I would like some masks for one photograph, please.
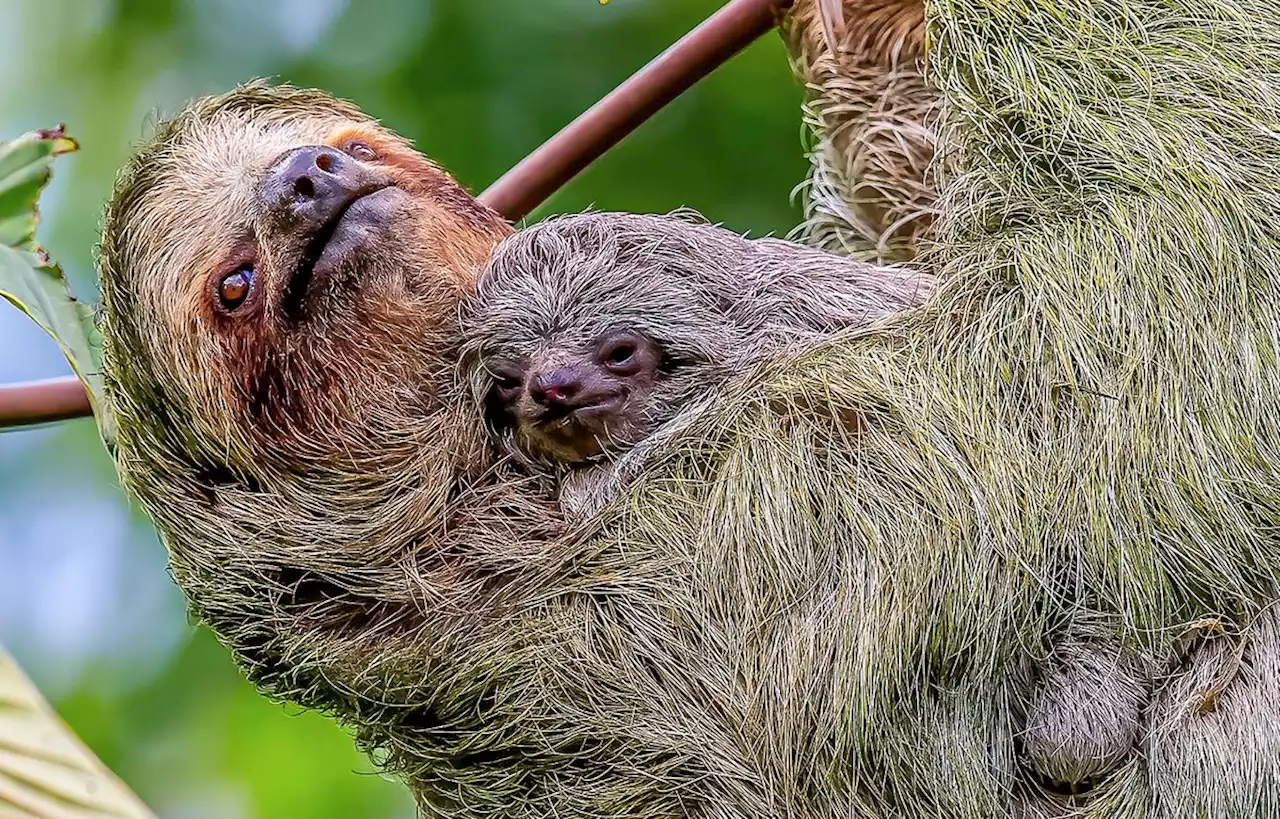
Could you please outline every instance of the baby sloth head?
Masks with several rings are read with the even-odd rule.
[[[770,356],[822,340],[838,330],[862,326],[922,302],[932,290],[932,280],[916,272],[861,263],[777,239],[750,240],[722,228],[681,217],[591,213],[549,220],[504,239],[491,255],[474,297],[463,305],[463,367],[484,412],[487,427],[510,452],[535,460],[573,464],[634,446],[693,405],[712,399],[730,382]]]
[[[743,352],[739,332],[726,317],[724,300],[702,282],[709,267],[729,265],[750,251],[750,243],[730,232],[676,218],[594,213],[552,219],[520,232],[513,241],[498,246],[481,278],[476,297],[464,307],[464,367],[485,415],[486,426],[510,453],[550,463],[577,463],[626,448],[642,440],[694,398],[719,381]]]

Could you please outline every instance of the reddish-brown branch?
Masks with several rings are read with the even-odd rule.
[[[777,24],[780,13],[791,5],[793,0],[732,0],[632,76],[520,162],[481,194],[478,198],[513,221],[521,219],[665,105]]]
[[[732,0],[542,145],[481,194],[480,199],[514,222],[524,217],[559,188],[678,95],[776,25],[780,15],[794,0]],[[0,386],[0,428],[37,424],[91,415],[90,403],[79,381],[73,377],[40,382]]]
[[[91,415],[91,410],[87,395],[79,380],[74,377],[62,378],[0,387],[0,427],[22,426],[70,419]]]

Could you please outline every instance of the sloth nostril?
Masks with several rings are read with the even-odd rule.
[[[305,175],[297,178],[294,183],[293,188],[295,193],[300,196],[306,198],[314,198],[316,194],[315,186],[310,177]]]
[[[322,153],[318,155],[315,161],[316,166],[323,172],[330,172],[334,164],[334,158],[332,154],[326,153]]]
[[[544,406],[569,406],[582,389],[582,384],[575,378],[561,371],[546,377],[539,378],[530,392],[532,399],[537,403]]]

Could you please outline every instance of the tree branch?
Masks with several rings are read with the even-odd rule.
[[[75,376],[21,384],[0,386],[0,428],[30,425],[66,420],[91,415],[91,407],[86,393],[79,379]]]

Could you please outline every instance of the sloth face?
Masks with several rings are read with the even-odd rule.
[[[103,300],[119,355],[127,353],[153,369],[159,393],[217,426],[211,434],[237,435],[249,430],[277,438],[342,436],[334,426],[365,424],[392,405],[400,411],[437,400],[450,347],[455,343],[457,303],[474,287],[475,271],[509,227],[405,141],[346,104],[316,92],[259,90],[234,92],[165,124],[154,143],[136,157],[107,213],[102,252]]]

